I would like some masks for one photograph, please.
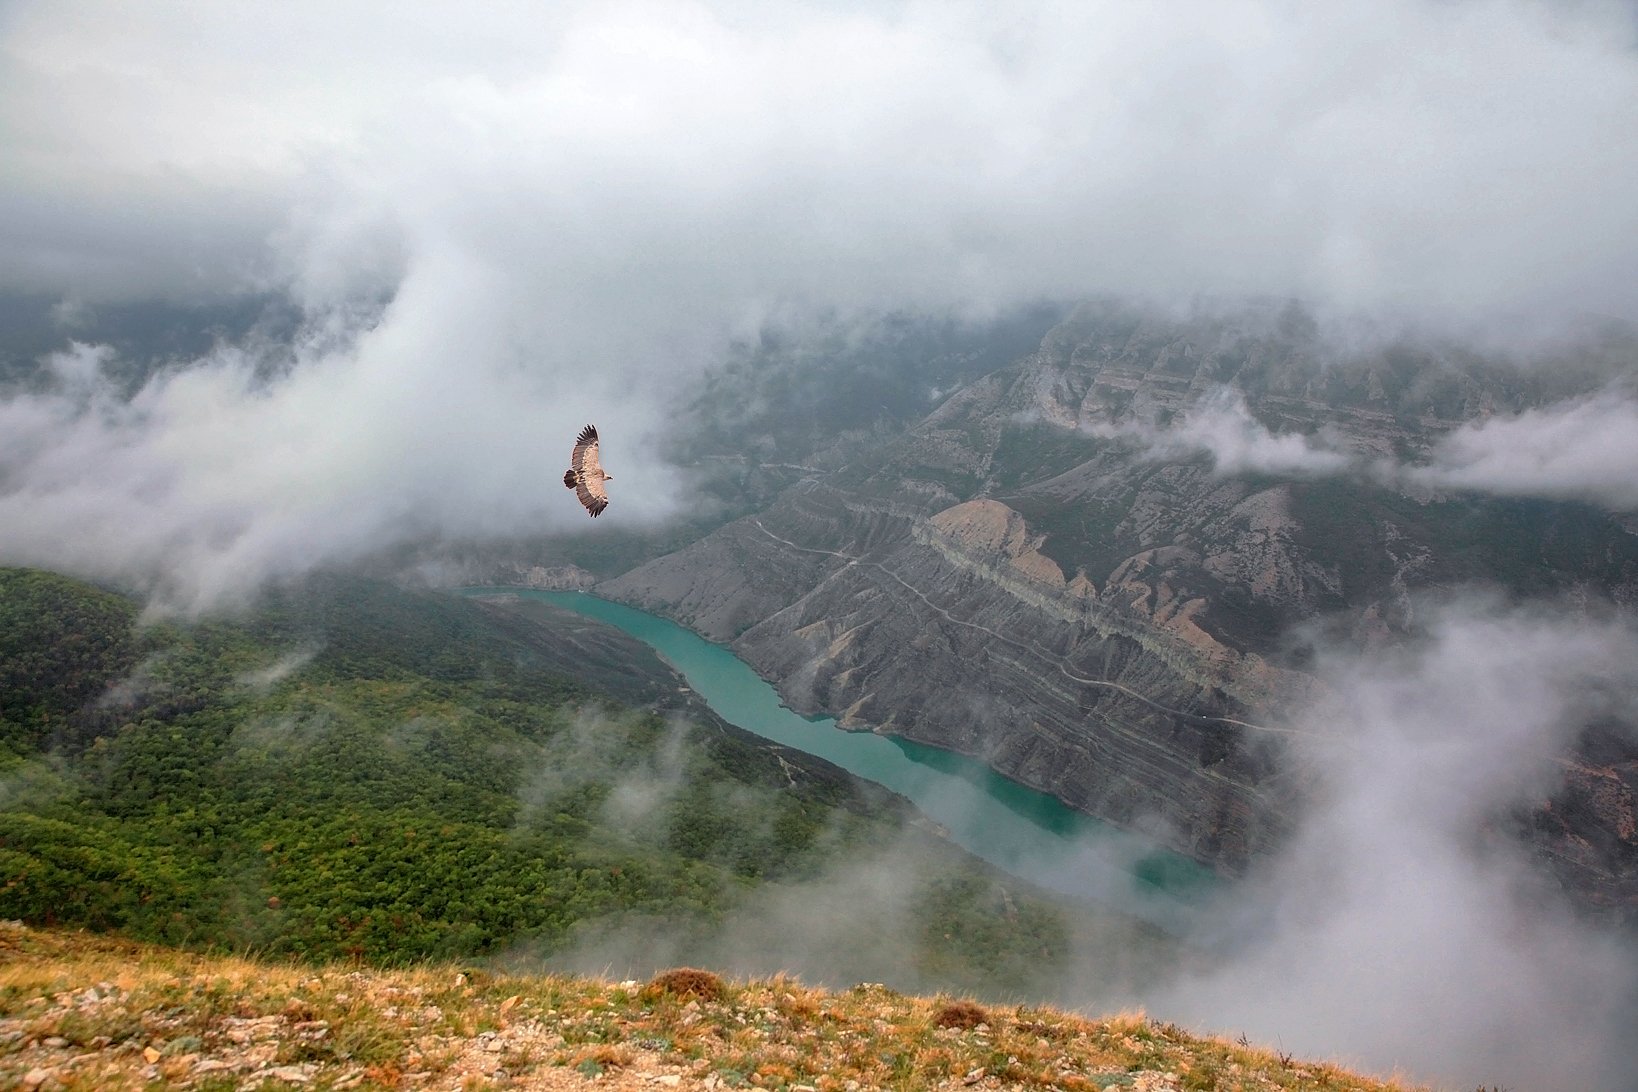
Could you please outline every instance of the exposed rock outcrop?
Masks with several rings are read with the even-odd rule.
[[[596,577],[586,570],[574,565],[551,566],[534,565],[530,566],[516,566],[512,568],[513,578],[510,583],[531,588],[557,590],[579,590],[591,587],[596,581]]]
[[[1174,847],[1232,871],[1286,831],[1301,787],[1279,772],[1281,715],[1312,693],[1295,627],[1324,616],[1339,638],[1369,644],[1392,640],[1413,624],[1417,592],[1477,581],[1531,595],[1592,587],[1621,602],[1638,599],[1638,540],[1630,520],[1584,505],[1417,493],[1357,479],[1250,471],[1219,475],[1204,455],[1147,456],[1119,437],[1133,420],[1157,427],[1229,386],[1254,418],[1278,435],[1324,433],[1329,448],[1371,457],[1422,453],[1459,421],[1580,390],[1609,374],[1606,360],[1529,373],[1452,353],[1437,359],[1391,346],[1333,361],[1301,314],[1276,307],[1248,317],[1159,320],[1099,305],[1085,308],[1050,333],[1037,352],[952,394],[918,426],[832,472],[807,476],[765,510],[598,587],[598,592],[667,614],[736,649],[798,709],[982,757],[1001,771],[1102,818],[1159,829]],[[1528,833],[1568,886],[1598,904],[1638,910],[1638,849],[1625,773],[1638,751],[1629,741],[1615,755],[1544,808]]]

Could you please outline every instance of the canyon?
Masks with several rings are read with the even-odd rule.
[[[1231,875],[1286,839],[1309,799],[1301,765],[1286,760],[1298,713],[1322,694],[1310,664],[1319,641],[1367,649],[1406,639],[1426,599],[1477,585],[1506,596],[1631,605],[1638,600],[1638,528],[1629,516],[1577,501],[1495,497],[1337,469],[1419,459],[1461,423],[1584,394],[1618,378],[1633,360],[1622,341],[1583,344],[1553,367],[1521,367],[1452,346],[1386,339],[1344,352],[1302,309],[1285,304],[1177,317],[1098,302],[1075,309],[1021,360],[963,382],[905,430],[850,433],[792,463],[793,478],[753,510],[691,544],[594,585],[595,593],[667,616],[730,648],[773,683],[791,708],[967,754],[1094,816],[1136,829]],[[1493,824],[1523,839],[1582,907],[1627,921],[1638,911],[1638,748],[1630,725],[1592,725],[1558,762],[1564,777],[1555,794]],[[1219,408],[1249,435],[1283,442],[1281,459],[1232,467],[1194,447],[1143,441]]]

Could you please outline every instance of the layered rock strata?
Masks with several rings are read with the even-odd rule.
[[[776,685],[791,707],[981,757],[1000,771],[1105,819],[1149,828],[1194,857],[1234,871],[1282,837],[1303,794],[1280,757],[1285,713],[1305,705],[1317,683],[1303,673],[1305,628],[1324,619],[1329,638],[1368,645],[1396,641],[1415,625],[1420,595],[1478,582],[1513,593],[1638,601],[1638,538],[1631,518],[1584,505],[1443,494],[1306,470],[1217,472],[1211,460],[1190,449],[1158,457],[1122,437],[1164,426],[1227,390],[1270,435],[1323,437],[1323,449],[1356,459],[1417,458],[1460,422],[1595,388],[1619,366],[1594,354],[1532,373],[1451,353],[1437,359],[1391,346],[1333,361],[1302,317],[1276,307],[1250,318],[1155,319],[1100,305],[1084,308],[1046,337],[1038,351],[953,393],[921,423],[890,442],[864,446],[839,469],[808,475],[768,508],[596,588],[601,593],[668,615],[731,647]],[[1638,743],[1624,733],[1566,756],[1567,786],[1525,819],[1525,835],[1582,903],[1638,915]]]

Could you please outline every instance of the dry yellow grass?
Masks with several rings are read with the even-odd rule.
[[[388,971],[257,962],[197,955],[96,936],[0,924],[0,1089],[379,1089],[756,1088],[819,1092],[877,1089],[1254,1090],[1285,1089],[1379,1092],[1406,1087],[1155,1023],[1138,1012],[1093,1020],[1045,1008],[975,1007],[960,999],[907,997],[875,984],[835,992],[810,988],[787,978],[725,984],[717,1000],[639,985],[558,976],[504,977],[440,966]]]

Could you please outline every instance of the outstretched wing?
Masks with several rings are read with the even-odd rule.
[[[583,477],[590,471],[600,477],[602,473],[599,458],[599,439],[596,427],[588,424],[579,434],[571,456],[571,466],[578,477]]]
[[[577,498],[594,518],[609,505],[604,484],[605,475],[600,465],[599,452],[599,438],[595,427],[589,424],[580,433],[571,455],[571,467],[574,473]]]

